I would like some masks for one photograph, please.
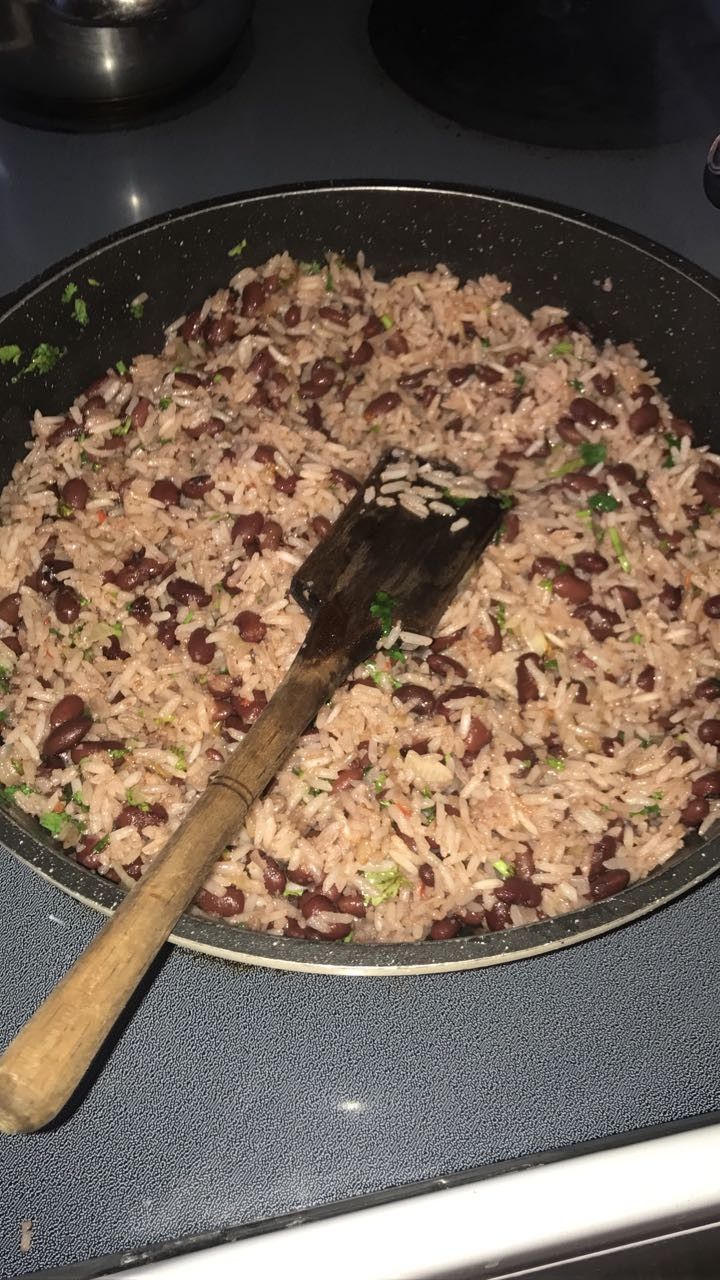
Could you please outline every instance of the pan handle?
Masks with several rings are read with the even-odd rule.
[[[704,171],[704,189],[707,196],[713,205],[720,208],[720,135],[717,135],[709,150]]]

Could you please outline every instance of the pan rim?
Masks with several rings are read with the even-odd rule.
[[[235,963],[336,976],[403,976],[454,972],[531,958],[594,938],[657,910],[710,877],[720,865],[720,840],[711,836],[702,843],[690,837],[669,862],[613,897],[567,914],[506,931],[450,940],[370,944],[320,943],[255,932],[204,917],[183,915],[170,940],[181,947]],[[82,264],[89,264],[105,250],[137,240],[161,226],[205,215],[211,212],[306,195],[340,196],[345,192],[393,192],[400,195],[456,196],[552,217],[625,244],[680,276],[720,303],[720,279],[678,253],[639,233],[603,218],[554,202],[496,189],[424,180],[337,179],[277,185],[194,202],[120,229],[53,264],[0,301],[0,324],[66,273]],[[22,824],[7,810],[0,810],[0,841],[6,850],[61,890],[100,913],[110,914],[125,897],[125,891],[69,859],[65,853],[36,834],[31,820]]]

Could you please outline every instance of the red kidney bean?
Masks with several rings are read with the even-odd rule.
[[[365,918],[366,914],[366,908],[362,896],[358,890],[354,888],[348,888],[338,896],[336,905],[338,910],[343,914],[349,914],[354,916],[359,919]]]
[[[173,375],[173,383],[196,388],[203,385],[203,377],[198,373],[180,370],[176,370]]]
[[[144,864],[141,857],[137,856],[130,864],[124,864],[124,869],[129,876],[135,880],[139,880],[143,874]]]
[[[95,852],[95,847],[99,842],[101,837],[97,836],[91,836],[85,835],[80,841],[74,853],[76,861],[87,869],[93,871],[97,871],[101,864],[101,858],[100,854]]]
[[[418,715],[427,715],[431,713],[434,707],[435,701],[432,691],[424,686],[412,683],[404,683],[392,693],[393,698],[405,705],[406,703],[412,712]]]
[[[58,590],[55,597],[54,610],[57,618],[61,623],[68,624],[75,622],[79,615],[81,607],[80,598],[75,590],[71,586],[63,585]]]
[[[654,500],[648,488],[643,485],[641,485],[631,492],[629,496],[631,504],[639,508],[648,509],[654,505]]]
[[[44,741],[41,751],[43,759],[47,760],[62,754],[81,742],[90,730],[92,723],[91,719],[84,715],[80,715],[75,718],[61,722],[48,734]]]
[[[681,812],[680,817],[682,823],[688,827],[699,827],[709,813],[709,804],[706,798],[697,796],[693,796],[689,800]]]
[[[608,474],[612,476],[618,484],[624,486],[635,482],[637,477],[635,468],[629,464],[625,463],[619,463],[607,467]]]
[[[158,479],[152,486],[149,493],[150,498],[161,503],[166,507],[179,504],[180,492],[178,488],[173,482],[168,479]]]
[[[420,387],[427,377],[433,371],[428,367],[412,372],[407,372],[399,375],[397,380],[398,386],[409,389],[416,389]]]
[[[125,750],[125,745],[122,740],[104,739],[90,739],[86,738],[80,744],[73,747],[70,752],[72,762],[78,764],[83,759],[94,754],[99,754],[107,752]],[[114,763],[115,768],[119,767],[123,760],[118,759]]]
[[[503,636],[497,621],[494,617],[491,616],[491,631],[485,640],[485,644],[489,652],[493,655],[503,650]]]
[[[367,340],[385,332],[384,326],[377,315],[372,314],[366,322],[362,330],[363,335]]]
[[[73,567],[72,562],[51,557],[42,561],[39,567],[26,581],[27,585],[36,590],[41,596],[48,597],[60,584],[56,575],[68,569]]]
[[[676,615],[679,611],[682,603],[682,588],[669,583],[665,581],[662,590],[659,595],[659,602],[672,613]]]
[[[300,900],[300,909],[303,916],[306,920],[312,920],[319,912],[328,913],[336,913],[337,909],[335,905],[329,897],[320,893],[305,894]],[[313,925],[315,931],[328,940],[338,940],[346,936],[350,931],[350,925],[340,922],[336,925],[326,921],[320,929]]]
[[[694,487],[705,503],[714,508],[720,507],[720,477],[709,472],[701,469],[697,474],[694,481]]]
[[[502,374],[498,371],[490,366],[484,364],[480,364],[475,367],[474,371],[479,384],[488,386],[496,384],[502,380]]]
[[[259,689],[253,689],[253,699],[244,698],[240,695],[234,694],[231,699],[233,707],[241,721],[243,729],[248,729],[259,717],[267,705],[267,698],[265,692]]]
[[[182,485],[182,492],[185,497],[192,500],[199,499],[209,492],[214,488],[214,482],[212,478],[208,473],[203,474],[191,477],[184,481]]]
[[[67,506],[75,510],[84,510],[86,506],[90,491],[88,486],[84,479],[77,477],[69,480],[65,483],[61,491],[61,501]]]
[[[604,737],[601,742],[601,748],[604,755],[611,758],[615,756],[623,744],[621,737],[614,738],[608,737]]]
[[[444,654],[433,654],[429,655],[427,662],[428,668],[436,675],[444,676],[453,674],[457,676],[461,679],[465,679],[468,674],[467,669],[460,663]]]
[[[409,350],[409,346],[407,341],[403,334],[398,330],[394,330],[386,336],[385,344],[385,348],[387,352],[395,356],[407,354]]]
[[[204,590],[202,586],[194,581],[178,577],[170,580],[167,585],[168,594],[179,603],[185,605],[195,604],[201,607],[205,607],[211,603],[212,596]]]
[[[253,454],[253,459],[264,465],[272,466],[275,464],[276,450],[274,446],[264,443],[257,446]]]
[[[429,931],[429,939],[437,941],[443,941],[452,939],[459,933],[462,923],[458,917],[448,916],[442,919],[434,921]]]
[[[452,386],[458,386],[463,384],[475,371],[475,365],[470,363],[465,365],[452,367],[447,370],[447,377]]]
[[[515,856],[514,861],[516,871],[520,879],[529,880],[536,871],[532,846],[526,843],[523,847]]]
[[[125,661],[129,656],[129,653],[121,648],[119,638],[115,635],[111,635],[102,649],[102,653],[105,658],[112,661],[117,660]]]
[[[720,595],[710,597],[706,600],[703,606],[703,610],[707,617],[714,619],[720,618]]]
[[[400,395],[395,392],[389,391],[380,394],[370,401],[366,406],[364,412],[364,416],[367,421],[372,421],[381,416],[389,413],[395,410],[400,403]]]
[[[318,309],[318,315],[323,319],[327,320],[344,328],[347,328],[350,314],[346,309],[340,309],[339,307],[327,306],[320,306]]]
[[[687,421],[673,416],[670,421],[670,431],[681,438],[687,436],[692,441],[694,434],[694,430],[692,425]]]
[[[639,674],[636,683],[639,688],[645,692],[650,692],[654,691],[656,673],[655,668],[648,664]]]
[[[530,701],[538,700],[540,696],[538,686],[529,668],[531,664],[540,670],[540,661],[535,653],[526,653],[520,657],[516,665],[516,681],[518,702],[523,705]]]
[[[618,585],[613,588],[613,592],[619,597],[624,607],[628,611],[633,611],[641,607],[641,603],[640,598],[637,592],[633,589],[625,585]]]
[[[85,711],[85,704],[82,698],[77,695],[67,694],[54,705],[49,717],[49,725],[53,728],[82,717]]]
[[[258,614],[252,611],[247,610],[239,612],[235,619],[235,625],[240,633],[241,639],[250,644],[258,644],[264,639],[267,632],[267,627]]]
[[[296,304],[291,304],[284,316],[284,323],[287,328],[295,328],[301,319],[301,308]]]
[[[167,810],[161,804],[152,804],[143,809],[126,804],[120,810],[113,824],[114,829],[131,827],[140,832],[149,826],[164,825],[168,820]]]
[[[346,357],[347,364],[351,367],[360,367],[368,363],[372,359],[374,352],[368,341],[363,340],[354,351],[346,353]]]
[[[598,373],[593,376],[592,381],[594,386],[598,393],[604,396],[609,397],[614,395],[616,390],[616,381],[613,374],[602,374]]]
[[[326,395],[336,382],[339,370],[335,362],[326,358],[322,358],[314,362],[310,370],[308,380],[300,385],[300,394],[307,398],[319,399]]]
[[[143,625],[149,624],[152,612],[152,604],[148,597],[144,596],[138,596],[133,600],[128,609],[128,614]]]
[[[584,438],[577,428],[574,424],[572,418],[564,415],[557,423],[555,429],[559,437],[566,443],[576,446],[584,442]]]
[[[626,888],[630,879],[629,871],[622,869],[604,869],[591,877],[589,881],[590,891],[590,897],[597,902],[612,896]]]
[[[699,738],[701,742],[715,746],[720,746],[720,719],[707,719],[700,724],[697,731]]]
[[[557,575],[553,581],[553,590],[554,594],[572,604],[580,605],[589,599],[592,593],[592,588],[590,583],[579,577],[571,571],[566,571]]]
[[[341,485],[346,491],[350,492],[357,491],[360,487],[360,482],[350,473],[339,468],[331,468],[330,477],[331,482]]]
[[[539,885],[530,880],[517,876],[511,876],[504,880],[495,890],[495,896],[497,900],[509,905],[521,905],[529,907],[538,907],[542,897],[542,891]]]
[[[252,280],[243,289],[241,297],[241,305],[240,312],[243,317],[251,317],[256,315],[265,302],[265,289],[262,283],[258,280]]]
[[[604,483],[597,477],[590,476],[582,472],[573,472],[562,477],[559,483],[562,488],[571,492],[578,493],[597,493],[606,491]]]
[[[176,647],[179,642],[176,636],[177,621],[174,619],[168,619],[160,622],[157,627],[156,635],[159,642],[168,650]]]
[[[158,580],[163,578],[173,571],[174,565],[170,562],[161,563],[151,558],[144,556],[144,551],[133,553],[122,569],[116,573],[106,575],[106,580],[113,582],[121,589],[128,592],[149,581]]]
[[[583,621],[592,637],[599,642],[603,642],[611,636],[620,622],[620,616],[616,611],[607,609],[594,603],[586,603],[574,611],[574,616]]]
[[[183,341],[188,342],[197,339],[200,334],[202,326],[201,314],[199,310],[195,310],[187,314],[186,318],[179,330],[179,334]]]
[[[435,874],[433,869],[429,863],[422,863],[418,869],[418,875],[422,884],[429,888],[433,888],[435,885]]]
[[[0,620],[15,629],[19,625],[21,597],[20,593],[16,592],[4,597],[0,602]]]
[[[572,400],[569,407],[569,415],[575,423],[579,423],[587,427],[613,427],[617,425],[617,420],[616,416],[608,412],[593,401],[585,397],[579,397]]]
[[[607,833],[597,841],[592,850],[590,864],[590,878],[602,871],[604,862],[615,856],[618,846],[618,839]]]
[[[573,562],[577,568],[588,574],[597,574],[605,571],[609,567],[608,562],[600,553],[584,551],[583,552],[575,553],[573,557]]]
[[[421,389],[416,395],[415,398],[423,407],[427,408],[439,394],[438,387],[428,384]]]
[[[502,540],[508,544],[513,543],[518,537],[520,530],[519,518],[516,513],[510,512],[504,518],[501,527]]]
[[[485,746],[492,741],[492,732],[478,717],[472,716],[467,733],[464,739],[465,755],[471,758],[475,758]]]
[[[559,568],[559,562],[554,557],[546,556],[540,556],[535,558],[531,565],[530,574],[531,578],[537,575],[543,577],[549,577],[555,573]]]
[[[309,936],[306,930],[301,926],[297,920],[291,917],[287,917],[285,926],[283,930],[283,935],[290,938],[306,940]]]
[[[233,523],[231,534],[231,539],[234,543],[239,538],[245,546],[261,534],[265,522],[264,517],[260,512],[256,511],[245,515],[238,516]]]
[[[644,403],[648,402],[655,393],[655,389],[647,384],[639,384],[632,394],[634,400],[640,400]]]
[[[443,652],[462,639],[467,629],[463,626],[450,633],[435,637],[432,642],[431,647],[434,652]]]
[[[686,742],[680,742],[670,751],[670,756],[680,758],[685,762],[693,758],[693,753],[689,746]],[[668,727],[676,728],[674,726],[668,721]]]
[[[364,775],[363,767],[359,764],[353,764],[339,771],[337,776],[333,781],[331,789],[333,793],[347,790],[351,788],[355,782],[361,781]]]
[[[645,403],[631,413],[628,420],[628,425],[631,432],[635,435],[642,435],[657,427],[660,420],[660,415],[657,406],[650,403]]]
[[[331,526],[330,520],[320,514],[312,518],[311,523],[311,527],[313,531],[319,539],[324,538],[329,533]]]
[[[263,861],[263,880],[266,891],[273,896],[280,896],[286,887],[287,879],[285,872],[276,859],[269,854],[262,852],[260,854]]]
[[[276,521],[270,520],[266,520],[260,540],[262,548],[268,550],[276,550],[281,544],[283,539],[282,532],[282,527]]]
[[[183,427],[184,432],[195,440],[199,440],[202,436],[207,436],[212,438],[222,433],[225,429],[225,424],[222,419],[215,417],[211,417],[192,427]]]
[[[564,322],[556,322],[547,326],[537,333],[537,337],[538,341],[546,341],[567,336],[570,331],[569,325]]]
[[[151,403],[146,397],[140,397],[137,403],[130,414],[130,420],[133,429],[140,430],[144,427],[151,407]]]
[[[192,632],[187,641],[187,651],[192,661],[200,665],[209,665],[215,656],[217,645],[208,641],[209,632],[207,628],[199,627]]]
[[[245,905],[244,892],[235,886],[231,885],[224,889],[222,895],[217,895],[205,889],[200,890],[195,899],[196,905],[205,913],[222,917],[230,917],[242,914]]]
[[[96,394],[88,397],[82,407],[83,420],[86,421],[88,417],[97,412],[106,408],[105,398],[101,395]]]
[[[277,491],[285,494],[289,496],[293,496],[296,488],[299,477],[295,474],[287,475],[276,473],[274,480],[274,487]]]
[[[19,657],[22,652],[22,645],[17,635],[8,636],[0,637],[0,643],[4,644],[9,650]]]
[[[696,685],[693,694],[693,698],[711,701],[720,698],[720,680],[712,677],[703,680]]]
[[[485,912],[485,920],[489,931],[494,932],[500,931],[512,926],[512,918],[509,904],[499,902]]]
[[[276,367],[277,362],[268,348],[263,348],[254,355],[249,364],[247,370],[248,374],[257,375],[257,382],[263,382]]]
[[[434,711],[449,720],[453,709],[448,706],[449,702],[484,696],[484,692],[480,687],[470,684],[452,686],[436,698]]]
[[[716,797],[720,795],[720,770],[715,770],[704,775],[692,782],[692,792],[694,796],[704,798]]]
[[[74,421],[72,417],[66,417],[62,423],[52,431],[47,440],[48,447],[58,445],[68,439],[76,439],[83,431],[83,425]]]

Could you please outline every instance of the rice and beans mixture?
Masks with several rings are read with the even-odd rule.
[[[532,922],[613,895],[673,855],[689,829],[707,829],[720,793],[720,680],[718,676],[720,459],[693,445],[692,427],[672,414],[650,370],[631,346],[596,348],[583,327],[549,306],[526,318],[506,301],[507,286],[490,277],[462,284],[443,267],[382,283],[360,262],[297,263],[284,254],[250,269],[168,330],[166,350],[108,370],[60,417],[35,416],[31,446],[0,499],[3,542],[0,612],[3,800],[37,817],[72,859],[128,887],[138,879],[219,765],[258,717],[302,642],[308,620],[287,594],[291,577],[387,448],[406,448],[439,465],[447,460],[503,501],[504,524],[432,637],[407,635],[388,598],[377,598],[385,635],[376,655],[332,698],[209,877],[193,910],[291,937],[365,942],[438,939]],[[463,497],[450,487],[439,497],[461,521]]]

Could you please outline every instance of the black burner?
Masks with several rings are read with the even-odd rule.
[[[676,140],[704,131],[712,137],[720,123],[720,0],[605,0],[441,0],[373,0],[369,18],[370,43],[385,71],[412,97],[462,125],[542,145],[588,148],[645,147]]]

